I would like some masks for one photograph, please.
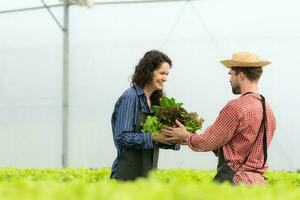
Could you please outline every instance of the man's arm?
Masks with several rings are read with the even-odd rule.
[[[203,132],[205,133],[198,135],[199,134],[190,135],[188,139],[187,140],[187,144],[192,150],[197,151],[211,151],[216,150],[223,146],[230,141],[236,131],[239,121],[238,113],[235,108],[235,107],[230,104],[227,104],[221,111],[218,117],[214,123]]]
[[[210,151],[217,150],[228,142],[233,136],[235,132],[238,125],[239,121],[238,113],[234,107],[229,103],[223,108],[215,122],[208,128],[207,128],[203,134],[195,134],[189,133],[183,125],[178,121],[176,121],[178,128],[166,127],[162,131],[165,135],[169,137],[167,140],[174,143],[182,143],[182,141],[186,141],[188,146],[195,151]]]

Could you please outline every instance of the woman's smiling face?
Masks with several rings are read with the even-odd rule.
[[[149,85],[154,91],[158,90],[162,90],[164,82],[166,82],[169,74],[170,67],[169,63],[165,62],[163,62],[158,69],[154,70],[152,74],[152,80],[150,84]]]

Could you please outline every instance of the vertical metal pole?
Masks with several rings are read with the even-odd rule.
[[[68,128],[69,108],[69,5],[70,5],[68,1],[64,1],[64,17],[63,48],[63,81],[63,89],[62,93],[63,99],[63,111],[62,132],[62,165],[64,168],[68,166],[68,136]]]

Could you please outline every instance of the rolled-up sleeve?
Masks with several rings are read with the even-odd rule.
[[[164,149],[171,149],[176,151],[180,150],[180,145],[178,144],[173,144],[171,145],[160,143],[158,145],[159,148]]]
[[[114,132],[115,136],[115,140],[117,144],[127,148],[144,149],[149,149],[153,148],[153,144],[152,137],[150,133],[139,133],[135,132],[135,127],[136,107],[136,103],[137,99],[135,96],[128,94],[122,96],[119,102],[119,103],[115,124],[115,128]]]

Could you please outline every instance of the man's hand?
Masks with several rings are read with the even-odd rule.
[[[176,124],[179,126],[176,128],[171,127],[167,126],[164,126],[161,132],[161,134],[166,136],[167,137],[165,140],[170,143],[185,144],[186,144],[188,138],[191,134],[191,133],[187,131],[183,124],[182,124],[177,120],[176,119]]]

